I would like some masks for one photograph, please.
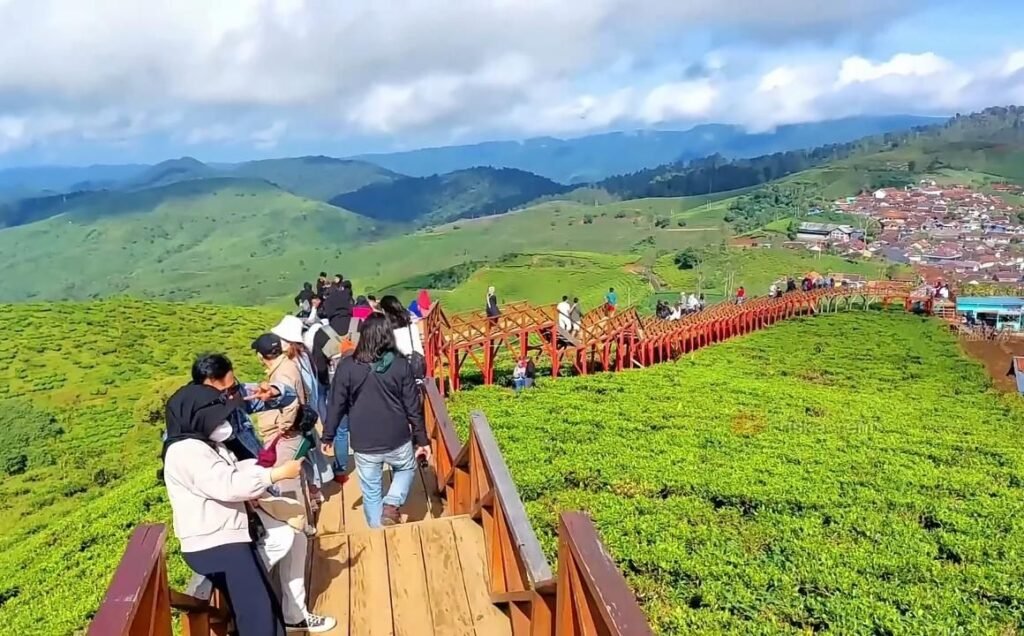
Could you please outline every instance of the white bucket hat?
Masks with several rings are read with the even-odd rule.
[[[296,316],[289,315],[282,318],[280,322],[275,327],[271,329],[272,333],[287,342],[294,343],[303,343],[303,323],[301,319]]]

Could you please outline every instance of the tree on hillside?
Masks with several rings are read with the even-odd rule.
[[[679,269],[684,270],[688,270],[693,269],[700,264],[700,254],[695,248],[689,247],[679,252],[674,258],[674,262]]]

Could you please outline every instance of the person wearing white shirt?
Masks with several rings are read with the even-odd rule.
[[[567,332],[571,332],[573,328],[571,315],[572,308],[568,301],[568,296],[562,296],[561,302],[557,304],[558,320],[559,329]]]
[[[410,313],[394,295],[388,295],[381,298],[380,303],[380,310],[388,319],[393,331],[397,349],[403,356],[409,356],[415,353],[424,354],[421,334],[418,323],[413,321]]]

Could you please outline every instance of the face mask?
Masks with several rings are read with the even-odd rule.
[[[211,433],[209,437],[210,440],[216,443],[221,443],[227,441],[231,436],[233,432],[232,425],[226,421],[216,427]]]

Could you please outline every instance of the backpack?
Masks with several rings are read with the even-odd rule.
[[[413,376],[415,380],[420,381],[426,378],[427,373],[425,356],[421,353],[414,350],[407,356]],[[407,327],[412,342],[415,342],[418,337],[412,329],[411,322]]]
[[[356,345],[348,335],[345,337],[340,336],[336,331],[327,324],[324,324],[321,329],[328,337],[328,341],[322,346],[322,351],[329,362],[328,374],[332,380],[338,364],[343,356],[351,355],[354,351]]]

